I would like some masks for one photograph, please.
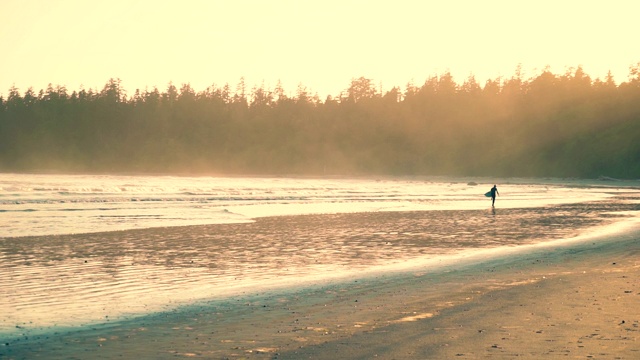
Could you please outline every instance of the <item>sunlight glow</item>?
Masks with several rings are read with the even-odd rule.
[[[419,85],[428,77],[450,71],[458,83],[473,74],[482,85],[486,79],[512,76],[520,63],[525,77],[534,76],[548,65],[556,74],[581,65],[592,78],[604,78],[610,70],[618,83],[626,81],[630,65],[636,64],[640,58],[634,47],[637,31],[635,18],[640,11],[640,3],[633,1],[590,2],[562,1],[515,2],[511,1],[454,1],[446,2],[329,0],[325,1],[271,0],[158,2],[145,0],[96,2],[73,0],[36,1],[4,0],[0,3],[0,32],[4,54],[0,59],[0,95],[14,85],[23,91],[32,86],[36,91],[50,83],[74,90],[80,88],[101,88],[109,78],[120,78],[128,91],[157,87],[162,90],[171,82],[177,85],[189,82],[197,91],[213,84],[235,86],[242,76],[250,86],[274,88],[279,80],[287,92],[294,92],[300,83],[321,96],[336,95],[347,87],[350,80],[362,76],[372,79],[386,90],[412,82]]]

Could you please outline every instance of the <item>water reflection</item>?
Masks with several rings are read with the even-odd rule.
[[[28,327],[84,323],[112,318],[124,314],[158,310],[182,302],[217,296],[238,290],[251,291],[261,286],[295,280],[305,276],[323,276],[427,257],[434,257],[466,249],[521,245],[574,236],[583,230],[615,220],[617,211],[637,211],[639,206],[635,195],[625,200],[586,203],[527,209],[453,210],[410,212],[387,212],[271,217],[257,219],[256,223],[175,227],[88,234],[29,237],[0,239],[0,288],[4,290],[0,302],[0,332],[15,331],[15,326]]]

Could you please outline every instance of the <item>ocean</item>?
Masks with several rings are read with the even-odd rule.
[[[363,276],[368,273],[414,268],[437,269],[470,256],[549,242],[568,240],[636,218],[640,207],[640,181],[588,181],[544,179],[392,178],[185,177],[169,176],[62,175],[0,174],[0,338],[42,333],[54,329],[80,328],[173,309],[195,302]],[[496,183],[499,193],[495,208],[484,194]]]

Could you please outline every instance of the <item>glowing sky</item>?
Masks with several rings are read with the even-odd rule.
[[[263,84],[272,89],[279,80],[289,93],[294,93],[299,83],[323,98],[347,88],[351,79],[363,76],[373,80],[387,90],[394,86],[404,87],[410,80],[419,86],[430,76],[450,71],[459,84],[472,73],[481,84],[488,78],[511,77],[520,63],[526,77],[537,75],[547,64],[556,75],[580,64],[590,76],[603,78],[610,69],[617,82],[627,81],[630,65],[640,62],[638,42],[640,1],[539,1],[418,1],[292,0],[152,1],[120,0],[99,1],[83,0],[0,0],[0,94],[6,94],[13,84],[23,93],[27,88],[43,89],[50,83],[76,90],[81,87],[101,89],[109,78],[120,78],[127,93],[156,87],[163,92],[171,81],[177,86],[188,82],[197,91],[215,83],[219,87],[228,83],[234,88],[242,76],[250,86]]]

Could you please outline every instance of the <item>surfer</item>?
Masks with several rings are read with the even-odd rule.
[[[492,200],[492,207],[493,207],[495,202],[496,196],[497,195],[499,195],[499,193],[496,185],[494,184],[490,191],[490,196]]]

